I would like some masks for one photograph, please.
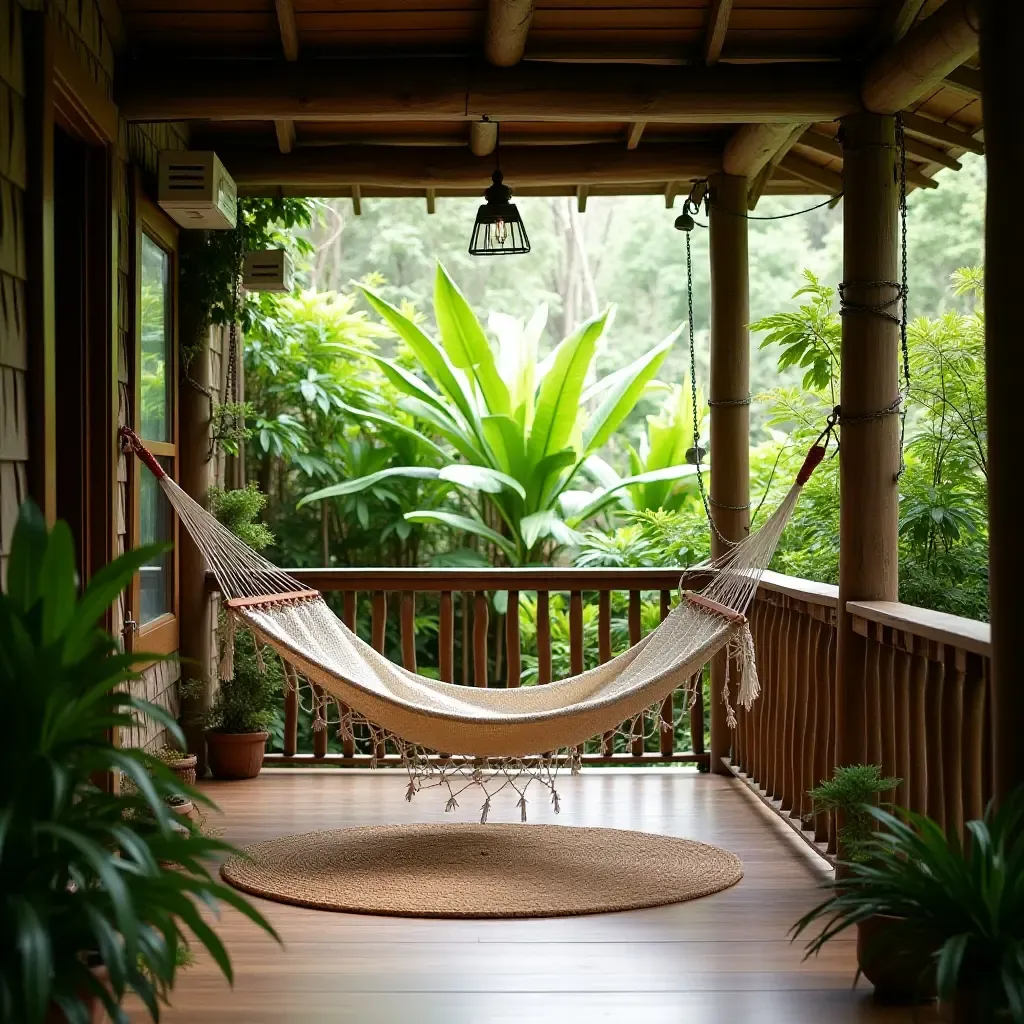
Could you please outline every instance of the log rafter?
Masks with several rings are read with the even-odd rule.
[[[717,63],[721,56],[729,23],[733,0],[712,0],[712,4],[703,49],[704,63],[711,65]]]
[[[299,44],[293,4],[292,0],[275,0],[275,6],[284,57],[289,62],[297,62],[299,55]],[[278,118],[274,120],[275,132],[281,153],[289,153],[294,149],[296,142],[296,131],[294,119],[289,118]]]
[[[516,64],[523,58],[534,7],[533,0],[489,0],[485,36],[485,55],[490,63],[497,66],[506,67]]]

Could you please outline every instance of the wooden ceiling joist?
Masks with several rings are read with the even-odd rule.
[[[427,188],[425,192],[426,207],[428,215],[433,215],[436,210],[436,189],[432,188]]]
[[[475,121],[470,124],[470,149],[473,154],[480,157],[489,155],[494,152],[497,145],[498,131],[497,123],[490,121]]]
[[[183,74],[181,66],[162,68],[151,61],[126,63],[119,78],[118,97],[122,115],[133,122],[200,119],[269,121],[281,118],[316,121],[477,120],[485,116],[495,120],[595,122],[644,120],[683,123],[811,122],[829,120],[861,108],[852,70],[838,65],[729,65],[678,67],[615,65],[566,65],[524,61],[512,68],[470,68],[460,60],[408,61],[375,61],[370,74],[364,61],[194,61]]]
[[[290,153],[295,148],[296,142],[296,132],[294,120],[286,119],[277,119],[274,123],[278,147],[281,153]]]
[[[981,73],[979,69],[962,66],[955,69],[944,77],[944,83],[964,94],[976,98],[981,98],[982,92]]]
[[[717,63],[722,54],[733,2],[733,0],[712,0],[708,25],[704,41],[703,54],[705,63],[711,65]]]
[[[485,46],[485,54],[489,62],[495,66],[506,67],[517,64],[523,57],[533,13],[533,0],[488,0]]]
[[[639,144],[642,135],[646,127],[646,121],[641,120],[634,122],[630,125],[627,140],[627,149],[632,150],[636,149]]]
[[[358,184],[352,184],[350,192],[354,216],[361,216],[362,210],[361,202],[362,196],[361,189]]]
[[[929,139],[980,155],[985,153],[984,144],[967,132],[950,125],[916,113],[903,112],[903,120],[906,130]]]
[[[790,152],[779,161],[779,167],[787,173],[808,183],[821,190],[822,194],[837,195],[843,190],[843,180],[841,175],[820,166]]]
[[[870,50],[876,52],[901,40],[913,26],[926,0],[887,0],[873,38]]]
[[[861,97],[867,110],[878,113],[895,113],[918,101],[978,50],[979,0],[948,0],[937,12],[919,23],[898,43],[880,55],[869,65],[862,84]]]
[[[961,164],[946,152],[923,142],[907,134],[905,138],[906,150],[909,156],[956,170],[961,169]],[[807,131],[799,140],[799,144],[831,158],[842,160],[843,156],[842,147],[837,138],[814,131]]]
[[[768,124],[746,125],[739,129],[731,136],[724,149],[721,169],[727,174],[750,178],[754,178],[792,134],[795,125],[783,123],[781,124]]]
[[[267,150],[243,151],[220,150],[220,156],[242,192],[279,185],[309,189],[312,196],[321,194],[317,189],[359,185],[419,189],[463,186],[484,189],[490,180],[491,167],[465,150],[430,148],[385,149],[366,146],[334,149],[301,149],[286,155]],[[502,171],[512,188],[627,183],[663,183],[668,180],[687,180],[706,176],[718,169],[719,153],[712,144],[649,145],[631,153],[618,144],[559,149],[541,148],[510,150],[502,153]]]
[[[576,188],[577,211],[582,214],[586,212],[587,202],[589,195],[589,187],[586,185],[578,185]]]
[[[297,61],[299,54],[299,42],[294,10],[292,0],[275,0],[276,11],[283,52],[286,60],[291,61]]]

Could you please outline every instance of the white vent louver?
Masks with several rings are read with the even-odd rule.
[[[232,229],[236,226],[237,206],[237,190],[234,182],[215,153],[211,151],[190,152],[186,151],[166,151],[159,154],[158,203],[181,227],[204,229]]]
[[[293,270],[290,257],[284,249],[272,249],[268,250],[247,252],[244,257],[243,272],[243,285],[248,291],[291,292],[293,287]]]

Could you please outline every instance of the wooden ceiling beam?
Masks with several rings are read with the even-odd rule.
[[[810,127],[806,122],[792,126],[790,131],[777,147],[761,170],[754,178],[748,189],[748,209],[754,209],[769,182],[773,178],[778,167],[782,160]]]
[[[647,121],[640,120],[632,123],[629,128],[627,139],[627,150],[635,150],[639,143],[642,135],[646,127]]]
[[[361,216],[362,212],[362,208],[361,204],[362,196],[361,187],[357,184],[353,184],[351,187],[351,198],[354,216]]]
[[[425,193],[426,207],[428,215],[433,215],[436,211],[436,188],[426,188]]]
[[[368,146],[339,149],[301,149],[287,155],[267,150],[219,150],[220,156],[242,192],[276,186],[297,186],[310,189],[310,194],[323,187],[334,188],[353,185],[406,188],[487,187],[492,167],[465,150],[432,148],[412,149],[377,148]],[[619,144],[559,149],[521,149],[502,152],[502,170],[511,187],[581,186],[624,183],[639,184],[702,178],[718,169],[720,154],[717,147],[705,143],[649,146],[630,153]]]
[[[480,157],[492,154],[497,147],[498,127],[497,123],[490,121],[475,121],[470,123],[470,149],[474,155]]]
[[[880,18],[868,52],[874,53],[901,40],[913,26],[926,0],[889,0]]]
[[[843,189],[843,180],[841,175],[826,169],[812,162],[790,152],[779,161],[779,167],[790,175],[808,183],[821,190],[823,194],[838,195]]]
[[[960,66],[945,76],[943,83],[973,98],[981,99],[982,94],[981,73],[979,69],[964,66]]]
[[[962,130],[916,113],[903,112],[903,120],[906,130],[929,139],[980,155],[984,155],[985,149],[983,142]]]
[[[298,61],[299,51],[299,44],[293,4],[291,0],[275,0],[275,5],[283,51],[286,61]]]
[[[119,56],[126,51],[128,44],[128,36],[122,12],[118,0],[98,0],[100,14],[114,53]]]
[[[861,96],[864,106],[871,112],[890,114],[898,112],[924,96],[978,50],[979,0],[948,0],[937,12],[914,27],[900,42],[881,54],[869,65],[862,84]]]
[[[745,125],[734,133],[727,143],[723,152],[722,169],[726,174],[750,178],[754,178],[791,135],[795,126],[791,124],[755,124]]]
[[[279,119],[274,122],[276,136],[280,153],[290,153],[295,148],[296,142],[296,130],[294,121],[289,119]]]
[[[578,213],[582,214],[586,212],[589,189],[588,185],[577,185],[576,190],[577,209]]]
[[[523,57],[534,9],[533,0],[489,0],[485,33],[485,54],[489,62],[495,66],[506,67],[517,64]]]
[[[905,133],[905,144],[907,153],[913,157],[937,164],[958,172],[962,167],[961,163],[945,151],[932,146]]]
[[[162,66],[151,60],[126,62],[118,78],[118,101],[123,116],[132,121],[208,119],[220,120],[429,121],[523,120],[588,122],[641,120],[686,123],[812,122],[830,119],[862,109],[852,69],[838,65],[729,65],[678,67],[545,64],[525,61],[512,68],[470,68],[461,60],[363,62],[359,61],[200,61]]]
[[[712,0],[709,20],[704,41],[703,52],[704,62],[709,65],[717,63],[721,57],[729,22],[733,0]]]

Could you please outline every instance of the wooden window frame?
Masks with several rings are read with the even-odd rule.
[[[173,458],[172,479],[177,480],[180,472],[178,375],[179,283],[178,227],[144,192],[140,175],[136,174],[132,211],[133,261],[132,275],[133,337],[130,349],[130,384],[132,391],[132,415],[137,429],[141,429],[141,304],[138,297],[141,284],[141,256],[143,236],[149,236],[170,258],[171,314],[170,350],[167,368],[171,411],[171,441],[157,441],[139,436],[155,456]],[[171,512],[173,550],[170,565],[172,576],[171,610],[149,622],[139,625],[133,636],[133,650],[165,656],[178,650],[179,641],[180,588],[179,537],[180,527],[177,516]],[[138,459],[129,459],[130,547],[135,548],[141,544],[141,522],[139,492],[141,473],[149,472]],[[130,589],[130,618],[137,618],[141,605],[141,574],[136,573]],[[137,664],[136,670],[144,669],[150,662]]]

